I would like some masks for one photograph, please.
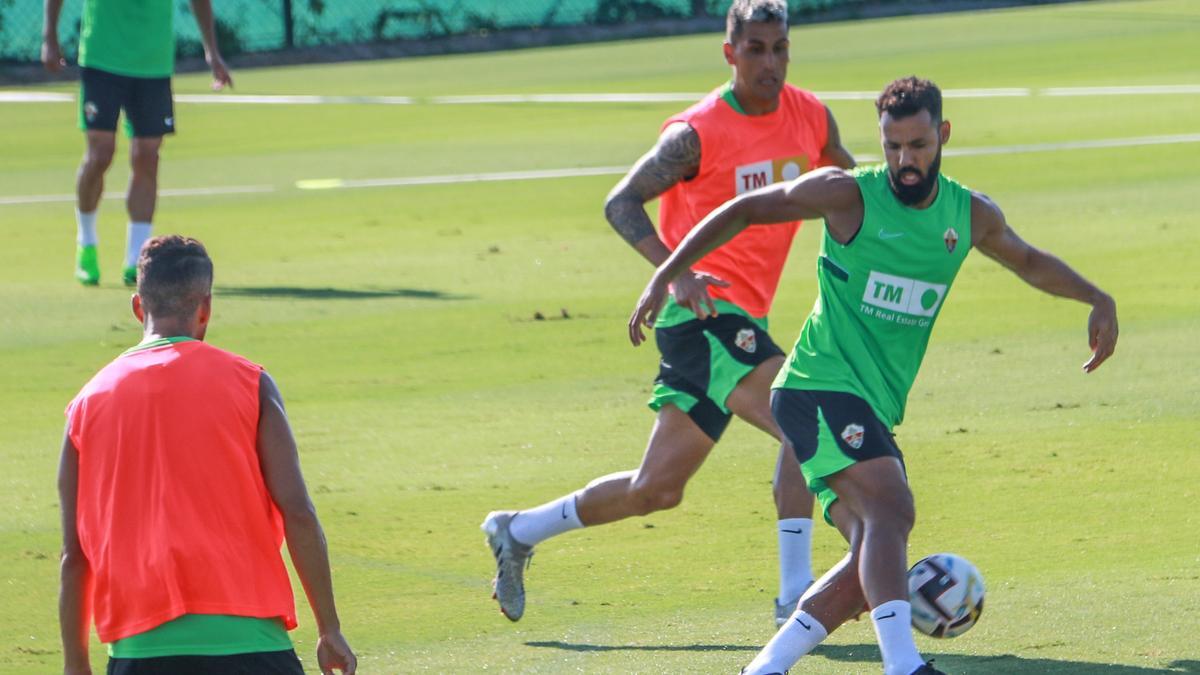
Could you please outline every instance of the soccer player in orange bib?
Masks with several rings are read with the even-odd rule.
[[[203,342],[211,313],[212,263],[199,241],[176,236],[150,238],[140,253],[133,313],[144,326],[144,340],[115,359],[88,382],[68,406],[59,473],[63,531],[60,612],[66,674],[89,674],[88,636],[93,617],[100,640],[109,645],[109,675],[167,675],[247,673],[303,675],[287,631],[297,626],[292,587],[279,550],[284,538],[314,613],[318,633],[317,660],[322,673],[355,672],[356,660],[341,631],[334,600],[325,538],[302,477],[295,443],[277,386],[261,366]]]
[[[535,544],[570,530],[604,524],[673,507],[681,501],[685,487],[719,439],[734,414],[779,440],[783,440],[770,409],[770,384],[784,362],[784,354],[767,333],[767,317],[798,222],[786,227],[749,228],[726,246],[713,252],[677,279],[654,332],[663,358],[649,405],[658,415],[639,469],[601,476],[580,490],[526,511],[493,511],[482,524],[497,563],[494,591],[502,612],[513,622],[521,618],[525,604],[523,570]],[[693,106],[665,121],[657,144],[637,162],[609,195],[604,213],[615,231],[655,267],[706,214],[734,196],[775,182],[791,180],[817,166],[854,167],[854,160],[842,146],[832,114],[814,95],[785,83],[789,54],[786,3],[781,0],[735,0],[728,13],[724,56],[733,69],[733,78]],[[789,616],[812,579],[810,550],[813,501],[794,456],[780,447],[774,481],[780,552],[780,589],[773,608],[777,624]],[[657,235],[644,204],[660,196],[660,231]]]

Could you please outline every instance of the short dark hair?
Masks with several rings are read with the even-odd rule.
[[[726,30],[728,42],[733,43],[740,35],[745,23],[782,23],[786,30],[788,19],[788,10],[786,0],[734,0],[727,13]]]
[[[167,235],[150,238],[142,247],[137,264],[137,291],[146,314],[158,317],[182,317],[191,314],[211,292],[213,277],[213,265],[203,244],[195,239],[178,235]]]
[[[934,123],[940,123],[942,119],[942,95],[940,89],[930,80],[919,78],[915,75],[895,80],[887,85],[876,101],[877,113],[881,117],[885,111],[894,118],[902,118],[917,114],[923,109],[928,111]]]

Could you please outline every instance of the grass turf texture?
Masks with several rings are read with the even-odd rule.
[[[162,187],[274,184],[273,194],[166,198],[160,204],[156,231],[189,233],[206,241],[218,267],[212,342],[263,362],[280,382],[299,438],[306,475],[330,540],[341,615],[364,672],[735,672],[769,637],[777,568],[769,481],[775,450],[760,433],[735,423],[676,511],[567,535],[540,548],[530,571],[527,618],[511,626],[489,600],[492,562],[476,526],[488,510],[534,505],[611,471],[636,466],[652,419],[644,407],[657,355],[627,347],[623,324],[650,270],[603,223],[600,203],[616,177],[360,190],[297,191],[294,181],[628,164],[652,143],[658,125],[678,104],[435,106],[180,106],[180,135],[166,143]],[[1200,336],[1196,144],[945,159],[943,170],[995,198],[1024,237],[1061,255],[1117,297],[1123,327],[1118,352],[1098,373],[1084,377],[1086,308],[1039,294],[977,253],[971,256],[943,313],[900,434],[919,507],[909,560],[944,549],[976,562],[989,586],[986,612],[973,632],[954,641],[917,640],[947,673],[1129,674],[1200,671],[1200,556],[1195,447],[1200,379],[1192,365]],[[0,206],[6,244],[0,251],[0,458],[0,635],[0,672],[50,672],[62,664],[56,624],[58,525],[54,479],[63,405],[96,369],[140,337],[118,279],[125,218],[120,200],[107,200],[100,211],[102,287],[82,290],[70,278],[72,217],[70,204]],[[917,72],[949,88],[1197,83],[1200,10],[1186,0],[1151,0],[794,27],[791,82],[817,90],[875,90],[894,76]],[[704,91],[726,78],[718,36],[708,36],[432,59],[236,72],[239,93],[430,95],[521,92]],[[1200,96],[947,100],[957,148],[1196,132]],[[70,104],[0,106],[3,195],[68,193],[82,144]],[[799,235],[771,320],[776,340],[790,345],[814,297],[815,222]],[[878,654],[869,622],[839,629],[799,670],[808,673],[877,673]],[[831,102],[851,151],[879,154],[873,108],[868,101]],[[815,565],[823,570],[843,552],[835,531],[821,527],[815,538]],[[302,605],[297,648],[312,670],[313,623]],[[126,178],[124,139],[108,184],[120,190]],[[178,79],[177,91],[201,91],[206,80],[193,76]]]

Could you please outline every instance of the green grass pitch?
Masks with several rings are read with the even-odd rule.
[[[489,596],[492,563],[477,526],[487,510],[532,505],[579,487],[597,475],[637,465],[653,417],[644,407],[657,359],[652,348],[630,349],[623,325],[651,269],[604,224],[600,206],[616,176],[348,190],[297,190],[295,181],[627,165],[652,143],[661,120],[685,104],[333,105],[180,105],[162,165],[163,188],[271,185],[273,192],[162,198],[156,231],[188,233],[207,242],[217,267],[213,342],[264,363],[280,383],[298,436],[306,475],[330,540],[341,615],[365,673],[734,673],[769,639],[777,562],[769,482],[775,449],[762,434],[735,423],[676,510],[560,538],[540,548],[528,573],[529,609],[519,625],[503,620]],[[946,306],[899,432],[919,509],[909,559],[946,549],[975,561],[989,585],[986,610],[978,627],[955,641],[917,640],[946,672],[1126,675],[1200,671],[1200,484],[1197,346],[1200,342],[1200,142],[946,158],[943,170],[994,197],[1027,240],[1056,252],[1118,298],[1122,335],[1115,357],[1094,375],[1084,376],[1086,309],[1036,293],[990,261],[971,255]],[[81,289],[71,279],[74,225],[70,202],[0,206],[0,608],[0,672],[47,673],[62,667],[56,620],[58,518],[54,479],[64,406],[91,373],[140,337],[119,278],[125,219],[121,199],[107,199],[100,209],[102,287]],[[818,91],[876,90],[895,77],[916,72],[950,88],[1200,85],[1200,7],[1190,0],[1145,0],[794,27],[790,82]],[[727,78],[718,34],[691,37],[403,61],[236,71],[237,93],[412,96],[572,92],[704,92]],[[1200,133],[1200,94],[947,99],[955,149]],[[0,197],[70,193],[82,145],[72,104],[0,104]],[[818,223],[809,223],[798,237],[772,313],[772,334],[790,346],[813,300]],[[868,621],[844,626],[794,673],[878,673],[878,650]],[[880,153],[871,101],[831,101],[848,148],[860,155]],[[815,534],[815,566],[824,569],[843,552],[837,533],[825,527]],[[297,650],[313,669],[313,624],[302,605]],[[120,191],[127,177],[124,140],[108,184]],[[186,75],[175,82],[180,93],[202,93],[206,78]]]

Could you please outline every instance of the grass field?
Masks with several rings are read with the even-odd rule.
[[[162,198],[156,229],[195,235],[207,244],[218,266],[212,342],[264,363],[280,383],[299,439],[305,471],[328,535],[343,623],[365,673],[450,672],[735,673],[773,633],[769,607],[777,584],[770,480],[775,450],[763,435],[735,423],[676,511],[564,536],[540,548],[528,573],[529,609],[519,625],[502,619],[489,596],[492,563],[477,524],[490,509],[534,505],[607,472],[636,466],[653,416],[643,407],[657,363],[653,349],[628,347],[623,324],[651,270],[604,224],[600,205],[616,176],[344,190],[298,190],[294,182],[627,165],[653,142],[658,125],[680,103],[419,105],[178,105],[179,136],[166,144],[162,188],[262,186],[270,192]],[[1086,308],[1038,294],[980,255],[971,256],[944,311],[899,433],[919,505],[909,558],[948,549],[972,558],[989,582],[988,609],[972,633],[952,641],[917,640],[947,673],[1144,674],[1200,671],[1199,377],[1195,364],[1200,334],[1200,143],[1154,145],[949,157],[943,170],[993,196],[1024,237],[1059,254],[1118,298],[1122,335],[1116,356],[1097,373],[1084,377]],[[62,664],[56,622],[58,519],[54,479],[64,405],[93,372],[141,336],[118,280],[125,218],[119,198],[101,206],[101,288],[81,289],[71,279],[73,220],[71,203],[0,204],[0,466],[0,672],[51,673]],[[950,88],[1200,85],[1200,6],[1189,0],[1146,0],[794,27],[791,82],[817,91],[876,90],[893,77],[916,72]],[[718,35],[443,58],[234,72],[239,93],[414,96],[574,92],[702,92],[727,78]],[[948,99],[955,149],[1200,134],[1200,94]],[[0,104],[0,197],[70,193],[82,143],[70,103]],[[771,317],[776,340],[790,346],[812,302],[817,223],[799,235]],[[878,652],[869,623],[851,623],[792,672],[878,673]],[[862,156],[880,152],[871,102],[831,100],[848,148]],[[842,555],[839,538],[827,527],[815,536],[815,564],[822,570]],[[312,667],[313,628],[305,605],[294,641]],[[201,92],[205,78],[179,77],[177,92]],[[125,185],[123,146],[108,185]]]

